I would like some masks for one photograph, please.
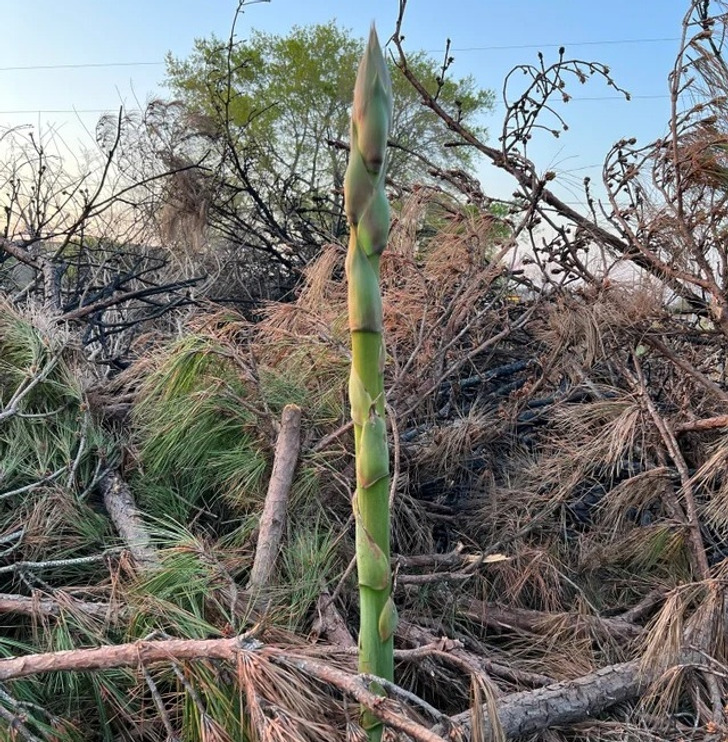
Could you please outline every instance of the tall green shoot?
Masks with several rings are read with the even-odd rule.
[[[360,64],[355,85],[351,125],[351,152],[345,180],[345,199],[350,235],[346,266],[352,354],[350,389],[351,416],[354,424],[357,484],[353,504],[356,526],[356,547],[360,603],[359,670],[389,680],[393,680],[393,637],[397,614],[391,596],[389,485],[389,460],[386,434],[383,374],[385,354],[383,340],[382,302],[380,288],[380,257],[386,245],[389,227],[389,206],[385,190],[386,147],[392,120],[391,79],[373,26]],[[371,742],[379,742],[383,729],[381,723],[369,713],[363,712],[362,722]],[[381,686],[373,684],[372,691],[383,693]]]

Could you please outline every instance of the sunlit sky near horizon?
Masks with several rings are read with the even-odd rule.
[[[480,0],[409,0],[404,29],[408,50],[426,49],[441,59],[447,37],[451,38],[455,75],[472,74],[480,86],[496,91],[497,107],[484,123],[490,128],[490,144],[496,143],[504,110],[501,93],[505,75],[517,64],[536,63],[539,48],[548,62],[556,59],[558,46],[566,46],[566,56],[607,63],[616,82],[634,96],[630,103],[599,81],[572,86],[573,101],[560,109],[571,129],[557,141],[545,134],[535,141],[530,154],[541,170],[556,169],[565,197],[579,200],[579,183],[585,174],[599,179],[603,156],[616,139],[633,136],[644,143],[664,134],[669,108],[666,80],[679,46],[680,25],[690,0],[616,0],[587,3],[575,0],[512,0],[503,3]],[[2,0],[4,43],[0,48],[0,128],[28,124],[57,130],[68,147],[92,147],[95,123],[101,113],[142,105],[153,96],[164,96],[164,58],[168,51],[181,58],[190,52],[196,37],[228,36],[237,0],[65,0],[61,3],[44,0]],[[237,25],[238,38],[244,38],[251,28],[284,35],[294,26],[336,21],[363,38],[374,19],[383,42],[393,33],[399,0],[273,0],[249,5]],[[484,166],[480,172],[486,191],[506,198],[514,187],[507,178]]]

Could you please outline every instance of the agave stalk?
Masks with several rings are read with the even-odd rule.
[[[386,147],[392,119],[392,97],[390,76],[373,25],[368,44],[360,64],[355,85],[351,125],[351,152],[345,180],[345,203],[350,232],[346,266],[352,357],[349,393],[355,440],[357,486],[353,501],[356,529],[356,549],[360,603],[359,670],[389,680],[393,680],[393,636],[397,614],[391,596],[389,487],[389,459],[386,435],[383,375],[384,353],[379,263],[388,238],[389,208],[385,190]],[[381,740],[382,724],[370,714],[364,711],[361,721],[372,742]],[[381,686],[373,684],[372,691],[383,693]]]

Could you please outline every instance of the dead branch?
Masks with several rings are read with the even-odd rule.
[[[3,409],[0,409],[0,422],[1,422],[17,414],[20,408],[20,404],[33,390],[33,389],[46,380],[56,367],[60,359],[61,351],[52,356],[40,371],[35,373],[28,379],[23,381],[15,391]]]
[[[317,615],[312,628],[314,636],[325,636],[329,643],[345,649],[356,647],[356,643],[349,630],[341,614],[336,607],[334,599],[325,588],[318,598],[316,607]]]
[[[249,634],[229,639],[194,640],[182,639],[173,639],[157,641],[139,641],[120,645],[34,654],[0,660],[0,680],[7,680],[48,672],[91,672],[113,668],[146,666],[159,662],[205,659],[233,660],[237,653],[247,648],[258,648],[260,643],[252,639]]]
[[[644,342],[655,349],[676,366],[684,371],[694,378],[721,401],[728,404],[728,394],[717,384],[697,369],[684,358],[674,352],[663,342],[657,338],[648,336],[644,338]],[[728,416],[721,416],[727,418],[728,420]]]
[[[315,659],[279,652],[271,658],[276,663],[294,667],[310,676],[334,686],[352,697],[368,709],[389,727],[406,734],[419,742],[447,742],[443,736],[404,715],[401,706],[382,696],[376,695],[369,690],[370,677],[352,674]],[[389,682],[376,679],[380,684],[392,686]]]
[[[689,272],[687,282],[673,264],[659,259],[654,251],[645,247],[625,220],[619,223],[619,235],[602,226],[592,206],[592,215],[586,215],[566,203],[546,186],[557,176],[552,171],[540,176],[533,162],[515,149],[518,144],[527,144],[535,128],[545,128],[537,120],[542,110],[556,116],[562,129],[563,122],[551,105],[551,96],[560,100],[569,99],[564,90],[564,77],[566,73],[574,75],[581,83],[594,74],[603,77],[608,85],[619,90],[605,66],[585,61],[564,59],[562,51],[557,62],[547,68],[541,59],[541,67],[520,66],[515,69],[530,75],[529,89],[513,102],[506,101],[506,113],[500,149],[486,145],[444,107],[415,74],[404,51],[402,30],[407,1],[401,0],[392,41],[396,50],[396,66],[420,95],[422,102],[466,145],[474,148],[488,158],[495,166],[508,172],[522,189],[520,194],[542,221],[547,223],[558,233],[560,229],[555,214],[573,224],[586,239],[602,246],[620,259],[626,260],[659,279],[687,302],[694,310],[704,315],[711,315],[709,303],[700,294],[700,281],[696,282],[699,291],[692,290],[697,276]],[[622,213],[615,201],[611,189],[609,195],[616,213]],[[574,245],[569,245],[565,251],[574,257]],[[717,301],[721,298],[713,293],[711,298]],[[587,193],[589,202],[593,203],[591,196]],[[620,162],[627,160],[621,155]]]
[[[87,672],[122,667],[144,667],[160,662],[211,659],[233,661],[238,653],[248,651],[262,652],[274,662],[296,668],[310,676],[335,686],[372,710],[384,723],[423,742],[442,742],[444,729],[439,726],[433,731],[402,715],[400,707],[370,692],[364,679],[316,659],[295,654],[291,651],[261,644],[250,633],[230,639],[141,641],[120,645],[28,655],[0,660],[0,681],[49,672]],[[553,725],[575,723],[597,713],[611,705],[637,697],[648,684],[649,678],[640,675],[638,661],[604,668],[582,678],[504,697],[499,703],[499,717],[508,738],[530,734]],[[471,720],[470,711],[453,718],[454,725],[461,726],[468,740]]]
[[[156,709],[165,728],[169,742],[180,742],[180,738],[175,731],[166,708],[165,709],[164,701],[159,690],[150,673],[146,668],[142,668],[142,671]]]
[[[627,610],[617,616],[619,620],[634,624],[641,620],[661,603],[665,601],[666,590],[659,588],[649,592],[643,599]]]
[[[261,590],[267,586],[273,572],[286,521],[286,514],[289,494],[292,483],[300,448],[301,422],[301,408],[290,403],[283,410],[273,466],[261,521],[254,563],[251,571],[248,589]]]
[[[462,660],[470,667],[472,671],[479,672],[486,676],[491,675],[528,686],[539,687],[552,684],[554,679],[545,675],[530,672],[490,660],[481,655],[464,649],[460,641],[451,639],[443,635],[438,636],[433,632],[410,621],[400,620],[396,632],[397,639],[416,648],[437,646],[441,652]],[[407,650],[396,650],[396,656],[399,660],[406,658],[401,652]]]
[[[137,508],[131,491],[118,472],[108,472],[100,478],[98,486],[103,496],[105,506],[116,529],[128,548],[138,566],[143,569],[153,569],[159,567],[159,558],[156,550],[152,544],[150,536]]]
[[[608,618],[586,614],[566,613],[547,613],[534,610],[518,608],[506,608],[476,600],[469,600],[463,608],[462,614],[486,626],[498,629],[513,629],[535,634],[542,633],[557,622],[565,623],[574,630],[583,629],[598,631],[608,635],[631,640],[641,635],[644,628],[619,618]]]
[[[713,417],[693,420],[677,424],[673,427],[676,434],[687,432],[696,432],[719,429],[728,427],[728,415],[719,415]]]
[[[659,412],[651,397],[646,385],[643,372],[636,354],[632,355],[637,374],[636,379],[627,369],[623,369],[630,379],[653,420],[667,451],[674,463],[680,475],[682,500],[684,500],[691,553],[696,574],[705,581],[710,578],[710,569],[701,531],[700,518],[693,489],[692,481],[686,462],[672,428]]]
[[[28,250],[26,245],[20,245],[6,238],[2,237],[0,240],[0,249],[3,250],[20,262],[36,269],[40,271],[40,266],[33,258]]]
[[[201,276],[191,279],[181,280],[171,284],[141,288],[124,292],[86,304],[72,310],[66,311],[58,320],[67,322],[80,320],[88,316],[135,299],[145,299],[162,294],[171,293],[180,289],[193,287],[202,281]]]
[[[3,574],[25,570],[33,571],[60,568],[73,565],[89,564],[107,560],[112,555],[118,554],[120,550],[114,548],[105,550],[103,553],[79,557],[70,557],[65,559],[34,561],[23,560],[14,562],[0,567],[0,574]]]
[[[498,700],[498,716],[506,738],[511,739],[533,734],[554,726],[569,725],[583,721],[618,703],[633,700],[645,691],[653,678],[641,673],[638,660],[606,667],[574,680],[558,683],[534,690],[515,693]],[[464,734],[463,738],[466,742],[471,739],[472,717],[470,710],[452,718],[453,722],[457,723]],[[488,718],[488,710],[486,706],[483,710],[486,727],[489,733],[492,725]],[[447,731],[439,726],[434,729],[441,734]]]
[[[402,706],[369,691],[369,678],[346,672],[314,658],[298,655],[291,651],[263,644],[250,633],[229,639],[192,640],[182,639],[171,639],[156,641],[139,641],[122,645],[44,653],[0,660],[0,680],[8,680],[48,672],[90,672],[122,667],[133,668],[145,668],[152,664],[162,662],[210,659],[224,660],[233,663],[240,652],[256,652],[278,664],[297,669],[307,675],[337,688],[368,708],[387,725],[410,736],[419,742],[445,742],[444,738],[403,714]]]
[[[325,450],[327,447],[341,436],[353,428],[353,421],[348,421],[332,432],[322,437],[311,449],[312,453],[316,453]]]
[[[7,613],[14,613],[32,616],[60,616],[64,610],[83,614],[106,621],[114,620],[127,611],[121,607],[116,607],[109,603],[77,600],[65,594],[56,594],[55,598],[31,597],[15,594],[1,593],[0,598],[0,614]]]

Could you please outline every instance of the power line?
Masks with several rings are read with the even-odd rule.
[[[58,64],[15,66],[0,67],[0,72],[15,71],[48,70],[61,69],[75,69],[98,68],[149,66],[161,66],[165,62],[140,61],[135,62],[121,62],[99,63]]]
[[[457,52],[490,51],[522,50],[527,49],[585,46],[619,45],[662,43],[680,41],[680,37],[660,37],[656,38],[616,39],[568,42],[560,44],[554,43],[511,45],[502,45],[467,47],[453,47],[450,51]],[[83,63],[68,64],[64,63],[54,64],[14,66],[0,67],[0,72],[65,69],[75,69],[150,66],[161,66],[166,63],[159,61],[123,61],[121,62]],[[429,53],[443,53],[445,49],[424,50]]]
[[[668,99],[672,96],[668,94],[640,95],[634,95],[630,94],[628,100],[625,95],[619,96],[598,96],[570,97],[569,102],[594,101],[608,101],[612,100],[617,101],[645,100]]]
[[[0,110],[0,115],[22,115],[45,114],[65,114],[76,113],[80,114],[89,113],[107,113],[118,110],[118,107],[94,109],[35,109],[13,110]],[[617,96],[613,95],[605,96],[587,96],[571,97],[568,102],[607,102],[611,101],[628,102],[633,100],[662,100],[671,98],[669,94],[642,95],[634,95],[630,94],[629,101],[623,96]]]
[[[675,42],[681,40],[680,37],[662,37],[660,38],[624,39],[614,39],[594,41],[568,42],[558,44],[554,43],[515,45],[502,45],[470,47],[452,47],[451,52],[490,51],[513,50],[545,48],[553,48],[581,46],[620,45]],[[444,49],[426,50],[431,53],[444,52]]]
[[[76,114],[93,113],[109,113],[119,108],[115,109],[111,108],[105,109],[38,109],[16,110],[0,110],[0,115],[23,115],[46,114],[68,114],[72,113]]]

